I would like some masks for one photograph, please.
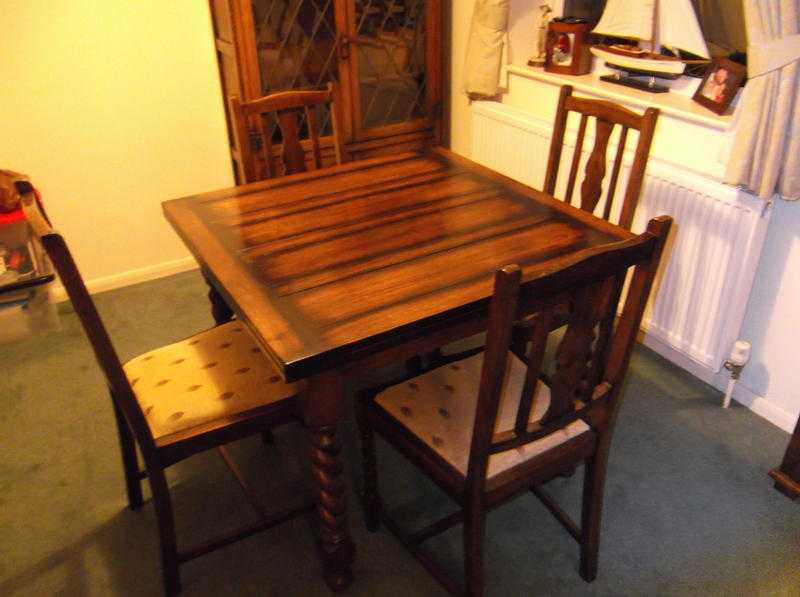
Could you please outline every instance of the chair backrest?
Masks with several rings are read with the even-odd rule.
[[[557,431],[579,418],[586,420],[600,433],[609,433],[623,380],[671,223],[671,218],[663,216],[650,221],[646,232],[629,240],[589,250],[582,256],[568,257],[555,269],[522,283],[522,271],[514,264],[498,271],[495,278],[495,290],[490,306],[487,339],[469,461],[468,487],[477,492],[483,491],[489,456],[525,445]],[[514,428],[495,431],[495,427],[503,389],[514,325],[531,326],[532,345],[527,355],[527,367]],[[542,362],[554,312],[565,303],[569,303],[571,316],[557,350],[555,372],[546,376],[550,390],[550,406],[536,424],[529,423],[538,384],[543,382]],[[633,271],[619,321],[614,325],[626,275],[631,266]]]
[[[544,191],[554,196],[564,140],[567,120],[570,112],[581,114],[575,149],[570,168],[564,200],[571,204],[579,168],[588,119],[592,117],[595,121],[595,133],[594,146],[586,162],[584,177],[580,190],[580,208],[593,214],[602,194],[602,184],[606,174],[607,150],[615,124],[621,126],[616,153],[608,185],[602,217],[608,220],[612,212],[612,206],[621,169],[629,129],[637,130],[639,134],[618,223],[622,227],[630,229],[642,187],[651,144],[659,113],[657,108],[647,108],[642,116],[623,107],[607,101],[572,97],[572,86],[562,86],[553,132],[545,178]]]
[[[339,108],[340,104],[338,85],[330,82],[325,90],[277,92],[245,103],[232,96],[230,102],[236,145],[239,149],[240,173],[244,183],[253,182],[267,178],[307,171],[306,152],[310,151],[310,161],[316,170],[324,166],[321,143],[322,132],[329,124],[336,163],[341,164],[345,157],[340,134]],[[329,123],[320,122],[325,113],[319,107],[329,105]],[[307,134],[307,139],[300,139],[304,130]]]
[[[98,363],[105,376],[115,402],[128,422],[143,451],[153,450],[155,446],[153,438],[143,412],[135,398],[134,394],[115,349],[66,243],[62,236],[53,229],[43,210],[30,183],[17,183],[22,199],[22,208],[30,227],[40,240],[54,266],[87,335]]]

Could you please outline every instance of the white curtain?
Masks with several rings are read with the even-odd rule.
[[[725,182],[746,187],[767,200],[777,192],[785,199],[796,200],[800,197],[800,77],[800,0],[743,0],[748,40],[748,82],[743,93],[740,118],[730,161],[725,176]]]
[[[509,0],[476,0],[472,18],[465,65],[465,74],[464,91],[472,97],[488,97],[496,95],[498,89],[506,30],[508,26]]]

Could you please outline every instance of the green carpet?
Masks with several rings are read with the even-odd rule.
[[[775,491],[765,473],[780,461],[789,436],[742,407],[720,410],[721,394],[648,351],[640,348],[634,356],[611,454],[598,579],[589,585],[578,577],[578,547],[533,497],[525,494],[489,516],[486,554],[490,595],[800,595],[800,506]],[[161,592],[155,519],[149,503],[140,512],[128,512],[112,411],[103,381],[75,315],[64,306],[59,331],[0,346],[0,398],[3,406],[0,422],[0,595],[157,595]],[[184,595],[327,595],[313,546],[310,519],[298,519],[182,566]],[[98,295],[97,303],[123,360],[211,325],[204,285],[197,271]],[[196,457],[169,469],[180,540],[192,541],[245,521],[250,514],[247,505],[216,452]],[[351,496],[350,525],[358,550],[350,595],[441,595],[441,589],[386,531],[366,533],[355,498]],[[267,450],[257,438],[238,443],[233,450],[263,495],[278,505],[298,501],[308,490],[302,429],[290,425],[276,432],[276,445]],[[398,455],[381,443],[379,450],[384,497],[399,519],[418,524],[452,508],[445,497]],[[456,528],[429,544],[443,565],[461,574],[460,529]],[[351,489],[359,487],[359,455],[352,416],[344,426],[344,464]],[[581,471],[573,477],[549,483],[549,490],[573,513],[578,513]]]

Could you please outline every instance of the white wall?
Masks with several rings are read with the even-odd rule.
[[[796,345],[800,339],[800,204],[778,200],[775,205],[754,287],[750,297],[741,336],[753,344],[752,360],[743,371],[736,398],[773,420],[783,420],[781,426],[789,432],[800,414],[800,348]]]
[[[43,195],[50,216],[67,239],[91,289],[101,289],[191,267],[194,262],[162,216],[160,204],[163,200],[233,185],[233,181],[208,3],[200,0],[140,0],[124,2],[101,0],[5,0],[2,4],[3,33],[0,37],[0,167],[27,173]]]
[[[751,363],[745,368],[734,397],[789,432],[800,414],[800,350],[794,346],[800,336],[800,230],[800,204],[777,201],[740,336],[753,344]],[[469,104],[461,89],[469,26],[474,0],[453,0],[451,25],[453,44],[451,73],[453,94],[450,102],[452,130],[450,147],[456,152],[469,157],[471,153],[471,139]],[[533,21],[535,8],[528,0],[511,0],[511,46],[509,58],[517,64],[526,50],[519,32],[528,29]],[[719,387],[724,387],[724,374],[715,379]],[[530,41],[532,51],[533,35],[531,27]]]

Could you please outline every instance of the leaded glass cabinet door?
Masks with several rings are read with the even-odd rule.
[[[433,131],[441,108],[441,11],[440,0],[344,0],[348,6],[348,31],[340,43],[343,57],[348,60],[352,110],[352,125],[356,141],[424,130]]]
[[[332,0],[250,0],[251,4],[259,80],[259,96],[281,91],[293,90],[322,89],[331,81],[340,81],[339,68],[336,2]],[[332,135],[329,109],[320,106],[318,118],[323,136]],[[274,141],[280,142],[277,126],[273,122]]]
[[[270,93],[293,89],[322,88],[331,80],[339,81],[342,97],[340,115],[342,120],[340,134],[350,157],[359,159],[386,152],[421,148],[437,138],[441,124],[442,66],[442,0],[209,0],[215,31],[215,40],[227,112],[229,96],[235,95],[246,101]],[[319,114],[319,121],[330,127],[328,113]],[[238,148],[232,147],[234,162],[238,162]]]

